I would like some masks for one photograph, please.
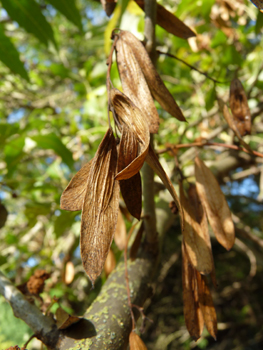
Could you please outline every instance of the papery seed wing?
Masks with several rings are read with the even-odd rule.
[[[134,103],[141,111],[147,120],[149,128],[150,133],[157,133],[159,126],[159,116],[149,89],[141,69],[129,45],[120,37],[116,44],[116,54],[118,67],[120,78],[122,83],[123,91]]]
[[[110,95],[112,104],[115,112],[116,121],[119,128],[122,132],[122,126],[124,125],[128,127],[132,131],[136,137],[138,142],[138,154],[136,158],[128,165],[121,171],[117,174],[116,179],[119,180],[129,179],[137,173],[138,173],[142,166],[145,160],[148,151],[150,140],[150,136],[148,124],[139,108],[130,100],[127,96],[116,89],[111,89]]]
[[[142,340],[137,334],[132,331],[129,336],[129,340],[130,350],[147,350],[147,348],[143,341]]]
[[[204,231],[197,219],[195,209],[190,201],[186,197],[184,193],[183,187],[180,181],[180,199],[184,212],[185,227],[183,233],[183,238],[189,259],[193,267],[203,274],[208,274],[212,272],[213,266],[212,254],[211,249],[210,238],[208,234],[208,226],[206,231]]]
[[[182,276],[183,296],[184,314],[186,326],[189,333],[195,340],[199,339],[202,333],[204,324],[202,315],[200,311],[200,308],[198,300],[197,289],[197,283],[194,269],[191,264],[188,257],[184,243],[182,241]]]
[[[87,181],[92,164],[93,158],[92,160],[83,166],[75,175],[71,180],[66,188],[62,194],[60,201],[60,208],[66,210],[73,211],[77,211],[82,209],[83,202],[87,185]]]
[[[180,109],[169,91],[164,84],[161,78],[155,68],[144,46],[134,35],[127,31],[121,31],[119,34],[122,40],[126,41],[132,50],[139,65],[144,75],[149,88],[153,96],[166,111],[176,118],[181,121],[186,121]]]
[[[227,107],[223,102],[224,101],[220,101],[220,109],[221,107],[223,111],[223,115],[229,126],[232,129],[242,145],[250,152],[253,152],[249,145],[243,140],[239,130],[235,121],[233,117],[229,111]]]
[[[238,78],[231,81],[230,92],[230,108],[234,117],[235,123],[237,128],[242,136],[246,135],[251,133],[251,115],[247,100],[246,94],[242,85]]]
[[[233,246],[235,238],[234,224],[233,223],[231,213],[224,195],[216,179],[210,169],[206,167],[203,161],[202,162],[197,156],[195,159],[195,167],[196,185],[198,194],[205,208],[208,219],[218,241],[218,242],[228,250]]]
[[[198,290],[199,302],[202,313],[206,327],[211,336],[216,340],[217,332],[217,318],[211,294],[208,286],[206,277],[195,271],[197,280]]]
[[[186,25],[178,18],[159,4],[157,4],[157,10],[156,23],[163,28],[168,32],[174,35],[183,39],[188,39],[188,38],[196,36],[196,34]],[[138,5],[144,10],[144,0],[135,0]]]
[[[211,256],[212,266],[212,270],[210,274],[212,282],[213,282],[215,289],[217,286],[215,270],[214,261],[212,251],[211,240],[210,238],[208,225],[207,218],[204,208],[198,195],[196,187],[194,184],[190,184],[188,191],[188,197],[190,201],[190,202],[194,208],[195,216],[197,221],[200,225],[204,240],[209,249]]]
[[[117,222],[119,203],[119,183],[115,179],[117,164],[117,153],[115,140],[111,127],[104,137],[95,155],[89,175],[88,180],[88,184],[85,196],[82,212],[80,245],[82,261],[84,268],[92,283],[93,284],[102,271],[114,234]]]
[[[141,215],[142,205],[142,194],[141,177],[139,172],[130,178],[125,180],[120,180],[120,187],[123,198],[127,208],[132,215],[139,220]],[[137,157],[138,147],[138,141],[137,141],[134,133],[123,123],[122,130],[122,134],[119,149],[119,153],[117,171],[119,173],[129,165]]]
[[[150,145],[149,150],[149,151],[146,158],[146,161],[156,173],[160,178],[165,186],[168,190],[173,198],[175,202],[180,214],[181,220],[182,232],[184,229],[184,216],[182,208],[179,199],[173,186],[165,171],[164,170],[151,146]]]
[[[118,213],[118,217],[117,224],[114,236],[114,239],[115,243],[119,250],[123,250],[125,248],[126,242],[126,238],[127,234],[125,222],[123,218],[121,210],[119,209]]]

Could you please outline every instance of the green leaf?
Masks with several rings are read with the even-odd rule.
[[[259,11],[257,17],[255,28],[255,33],[258,34],[259,34],[263,26],[263,13]]]
[[[50,4],[65,16],[65,17],[79,28],[82,33],[83,29],[81,21],[81,16],[79,11],[76,6],[75,1],[76,0],[69,0],[71,1],[65,0],[47,0]]]
[[[4,123],[0,123],[0,144],[4,144],[8,138],[12,135],[17,133],[19,130],[19,125],[18,123],[10,124]]]
[[[61,157],[64,163],[66,163],[72,170],[73,168],[74,162],[72,156],[72,154],[68,149],[62,142],[55,134],[52,133],[50,134],[34,136],[30,138],[35,141],[37,144],[39,148],[46,149],[51,149],[55,151],[55,153]]]
[[[53,42],[56,47],[56,43],[54,37],[53,31],[50,25],[42,13],[40,9],[40,5],[33,0],[1,0],[3,6],[11,18],[11,19],[15,21],[28,32],[31,33],[37,37],[39,41],[47,45],[49,41]]]
[[[3,26],[0,23],[0,60],[14,73],[19,75],[26,80],[29,81],[28,73],[25,69],[23,64],[20,60],[18,52],[10,39],[5,34]]]
[[[56,236],[57,237],[58,237],[65,233],[65,231],[71,227],[75,221],[75,217],[80,213],[78,212],[70,212],[66,211],[68,212],[61,212],[60,216],[55,217],[54,224],[54,232]]]
[[[8,142],[4,149],[5,159],[5,161],[7,165],[9,175],[11,175],[15,169],[21,159],[24,155],[23,149],[25,144],[25,138],[23,137],[18,137]]]
[[[211,110],[213,108],[216,97],[216,95],[215,84],[212,89],[206,94],[205,102],[207,111]]]

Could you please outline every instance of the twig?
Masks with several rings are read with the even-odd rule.
[[[239,146],[222,143],[212,142],[194,142],[192,143],[175,145],[168,147],[163,150],[157,151],[157,154],[161,154],[177,149],[186,148],[197,147],[212,146],[216,146],[239,151],[242,151],[246,153],[251,154],[258,157],[263,158],[263,154],[259,152],[255,151],[250,152],[244,148]]]
[[[157,50],[155,51],[159,54],[162,54],[175,59],[179,61],[187,66],[191,69],[195,71],[209,79],[215,83],[222,84],[227,84],[231,83],[228,81],[224,81],[226,82],[219,81],[209,76],[208,73],[198,70],[197,68],[191,65],[180,58],[172,54],[160,51],[161,50]]]
[[[128,235],[126,242],[124,253],[125,274],[126,285],[128,301],[128,307],[129,305],[132,321],[132,330],[136,329],[135,328],[135,319],[134,314],[132,310],[131,295],[130,296],[129,280],[128,271],[127,252],[129,240],[137,223],[135,223],[131,228]]]
[[[146,236],[146,242],[155,249],[157,243],[156,218],[155,208],[154,193],[154,172],[150,166],[146,162],[142,168],[143,184],[144,210],[145,215],[149,218],[144,220],[144,224]],[[155,44],[155,35],[156,13],[156,0],[146,0],[144,9],[145,13],[145,29],[144,31],[146,44],[145,46],[149,55],[151,58],[153,63],[155,64],[156,57]],[[153,135],[151,135],[151,146],[154,147],[153,142],[154,140]],[[147,245],[144,246],[147,247]]]

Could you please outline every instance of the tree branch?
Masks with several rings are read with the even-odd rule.
[[[58,347],[59,350],[67,350],[72,347],[77,349],[88,350],[127,350],[128,339],[132,324],[125,283],[125,268],[123,260],[110,275],[103,287],[99,295],[84,315],[85,319],[74,325],[62,332],[61,340]],[[156,254],[147,252],[146,254],[142,249],[142,254],[133,262],[128,261],[129,284],[131,295],[131,303],[142,307],[146,299],[151,296],[151,289],[150,285],[156,264]],[[170,227],[174,219],[174,217],[169,208],[167,202],[166,208],[163,207],[158,210],[158,229],[161,235]],[[139,314],[135,309],[135,317],[138,318]]]
[[[6,278],[0,270],[0,292],[9,303],[13,310],[15,316],[23,320],[32,330],[38,339],[39,338],[46,346],[54,347],[57,341],[58,337],[58,331],[56,326],[53,320],[43,315],[39,309],[35,305],[30,303],[22,293],[12,284],[10,280]]]

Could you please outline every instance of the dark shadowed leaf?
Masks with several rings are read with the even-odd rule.
[[[52,133],[49,134],[33,136],[30,138],[36,142],[38,147],[44,149],[50,149],[54,150],[55,153],[61,157],[63,162],[67,164],[72,170],[73,168],[74,162],[73,160],[71,151],[63,144],[59,137]]]
[[[1,202],[0,205],[0,229],[4,226],[7,219],[8,213],[6,208]]]
[[[82,210],[81,231],[80,247],[83,266],[93,285],[97,277],[101,274],[105,263],[115,231],[117,223],[119,204],[119,183],[115,179],[117,167],[117,153],[115,140],[111,127],[104,137],[94,157],[87,181],[88,183]]]
[[[156,70],[144,46],[134,35],[127,31],[121,31],[119,34],[122,38],[129,45],[133,52],[136,58],[145,77],[146,81],[153,96],[166,111],[176,118],[181,121],[186,121],[180,109],[169,91],[164,84],[160,76]]]
[[[115,8],[116,4],[116,2],[111,0],[100,0],[101,3],[103,8],[107,15],[107,16],[111,16],[111,15],[113,12]]]
[[[29,81],[28,73],[24,67],[23,63],[20,61],[19,54],[12,42],[5,34],[2,24],[0,24],[0,60],[14,73],[19,75],[26,80]]]
[[[208,219],[218,241],[218,242],[228,250],[233,246],[235,240],[235,236],[234,225],[232,219],[231,213],[224,195],[215,177],[209,168],[207,168],[203,161],[197,157],[195,159],[195,166],[196,186],[198,194],[205,208]]]
[[[56,43],[54,37],[53,31],[50,25],[42,13],[40,9],[40,5],[33,0],[1,0],[3,6],[9,15],[11,19],[15,21],[28,32],[36,36],[38,40],[48,46],[48,42],[53,42],[56,47]]]

